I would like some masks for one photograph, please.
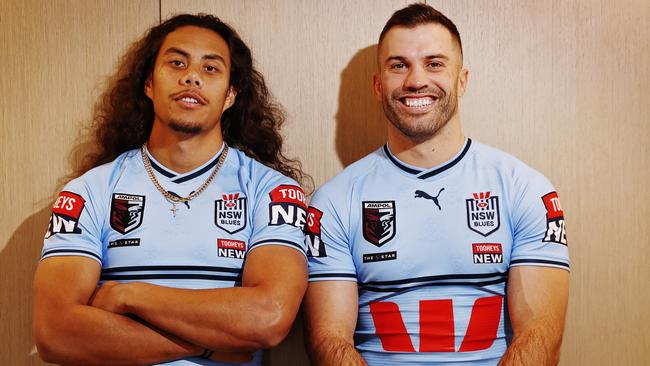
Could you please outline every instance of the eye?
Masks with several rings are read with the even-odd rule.
[[[173,60],[169,63],[175,67],[176,67],[180,68],[185,66],[185,63],[183,61],[179,60]]]
[[[440,68],[444,66],[445,65],[440,62],[435,61],[428,64],[428,67],[431,68],[435,69]]]
[[[215,66],[207,65],[206,64],[205,69],[206,71],[210,73],[215,73],[219,71]]]
[[[408,66],[404,63],[395,63],[390,66],[390,69],[394,69],[396,70],[408,68],[406,67]]]

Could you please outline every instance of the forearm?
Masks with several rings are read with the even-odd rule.
[[[538,326],[538,327],[531,326],[520,334],[516,335],[500,361],[498,366],[523,366],[527,365],[536,366],[544,366],[557,365],[559,361],[559,356],[561,341],[561,329],[558,335],[557,329],[548,329],[553,327]]]
[[[125,298],[124,311],[137,316],[157,327],[203,347],[216,350],[237,351],[248,351],[275,346],[285,337],[297,312],[301,295],[292,303],[287,303],[273,293],[281,290],[256,287],[243,287],[202,290],[189,290],[164,287],[143,283],[132,283],[127,293],[133,294]]]
[[[149,365],[165,361],[198,355],[203,352],[203,348],[188,343],[172,336],[166,335],[127,317],[84,305],[76,305],[54,310],[45,314],[35,314],[34,325],[34,332],[40,356],[46,361],[67,365]]]
[[[310,356],[312,363],[317,366],[325,366],[348,365],[355,366],[368,365],[355,348],[352,343],[340,338],[333,337],[329,337],[318,341],[312,342]]]

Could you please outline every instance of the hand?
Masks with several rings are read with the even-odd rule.
[[[123,284],[113,281],[107,281],[102,285],[97,287],[89,300],[89,305],[95,307],[111,312],[119,314],[125,314],[123,298],[123,290],[127,284]]]
[[[253,352],[227,352],[215,351],[210,358],[210,360],[214,361],[230,363],[238,364],[241,363],[250,362],[253,358]]]

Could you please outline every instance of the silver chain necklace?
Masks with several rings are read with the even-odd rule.
[[[182,203],[186,203],[200,195],[206,189],[216,176],[223,164],[228,154],[228,146],[224,143],[224,148],[222,153],[218,160],[216,165],[209,177],[206,180],[200,187],[186,197],[183,197],[172,194],[163,188],[158,181],[153,172],[150,160],[147,153],[146,142],[141,148],[141,154],[145,169],[154,186],[163,195],[166,200],[172,204],[172,208],[170,210],[175,218],[177,209],[175,205]]]

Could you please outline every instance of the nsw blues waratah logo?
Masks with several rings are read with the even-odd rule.
[[[491,196],[490,192],[481,192],[479,193],[473,193],[473,198],[466,199],[467,218],[467,222],[469,229],[483,236],[487,236],[496,231],[500,226],[499,203],[498,196]]]
[[[244,229],[246,225],[247,217],[247,212],[246,197],[244,197],[239,193],[222,194],[222,199],[215,201],[215,222],[216,226],[231,234],[233,234]]]

